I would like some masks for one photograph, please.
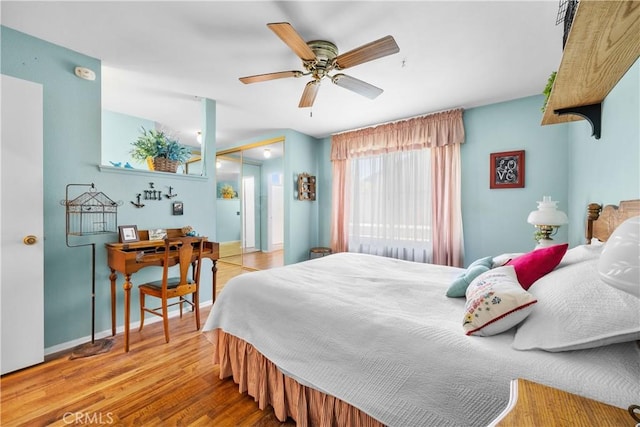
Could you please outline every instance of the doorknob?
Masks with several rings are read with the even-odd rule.
[[[25,245],[34,245],[37,241],[37,237],[33,235],[28,235],[24,237],[23,241]]]

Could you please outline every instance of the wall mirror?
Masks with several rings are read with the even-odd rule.
[[[220,261],[235,265],[247,270],[260,270],[284,265],[284,158],[284,139],[269,141],[218,152],[216,156],[216,176],[217,180],[216,199],[217,219],[216,223],[217,239],[220,245]]]
[[[174,130],[165,125],[146,119],[103,109],[102,114],[102,131],[101,162],[103,166],[141,170],[149,172],[154,167],[147,162],[140,162],[131,156],[132,143],[140,136],[142,128],[149,130],[153,129],[162,131],[168,136],[191,150],[191,155],[188,160],[178,166],[176,173],[200,176],[204,176],[204,145],[202,145],[202,136],[196,131],[188,135]]]

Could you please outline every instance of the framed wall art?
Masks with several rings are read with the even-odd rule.
[[[517,188],[523,188],[525,185],[525,150],[518,151],[500,152],[490,154],[490,189]]]
[[[175,201],[177,202],[173,202],[172,207],[172,211],[173,215],[183,215],[183,202]]]
[[[124,225],[118,226],[119,234],[119,243],[126,243],[135,242],[139,241],[139,237],[136,225]]]

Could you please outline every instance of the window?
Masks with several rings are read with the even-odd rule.
[[[350,159],[350,169],[351,195],[348,238],[350,251],[378,255],[419,262],[431,262],[432,257],[430,149],[399,151],[373,156]]]

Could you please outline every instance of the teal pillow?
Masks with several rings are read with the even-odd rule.
[[[489,256],[477,260],[470,264],[466,271],[458,276],[449,287],[446,293],[446,297],[464,297],[468,286],[476,277],[492,268],[493,262],[493,257]]]

